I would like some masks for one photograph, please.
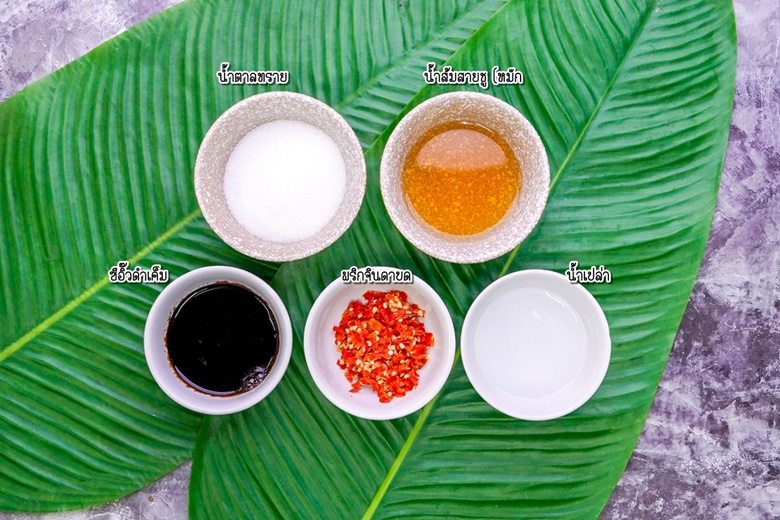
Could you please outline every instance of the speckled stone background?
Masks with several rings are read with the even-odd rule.
[[[602,520],[716,519],[731,520],[780,519],[780,259],[780,4],[777,0],[735,0],[739,45],[736,95],[729,145],[712,232],[701,270],[643,434],[621,480],[602,515]],[[178,0],[37,1],[25,0],[0,0],[0,101],[122,31],[172,5]],[[0,520],[40,518],[78,520],[186,519],[189,467],[187,463],[158,482],[120,501],[87,511],[54,515],[0,515]]]

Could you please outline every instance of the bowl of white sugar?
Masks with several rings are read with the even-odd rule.
[[[238,251],[254,258],[272,261],[288,261],[306,257],[322,250],[337,240],[348,229],[358,212],[365,192],[366,169],[361,146],[349,124],[331,107],[309,96],[290,92],[272,92],[252,96],[232,106],[217,119],[205,136],[198,153],[195,166],[195,189],[198,202],[205,219],[222,240]]]

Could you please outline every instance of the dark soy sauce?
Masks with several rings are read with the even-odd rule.
[[[252,291],[240,285],[224,282],[217,282],[198,289],[186,296],[176,307],[169,321],[165,339],[169,358],[174,369],[183,381],[197,390],[213,395],[234,395],[248,391],[260,384],[271,368],[277,354],[279,344],[278,329],[275,318],[266,302]]]

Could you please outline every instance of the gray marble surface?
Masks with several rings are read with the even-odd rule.
[[[735,0],[739,47],[736,95],[728,150],[712,232],[698,278],[647,423],[630,462],[601,518],[605,520],[684,519],[764,520],[780,518],[780,290],[780,3],[775,0]],[[0,101],[122,31],[180,0],[44,1],[0,0]],[[40,518],[78,520],[186,519],[189,464],[185,465],[145,489],[110,504],[86,511],[54,515],[0,515],[0,520]]]

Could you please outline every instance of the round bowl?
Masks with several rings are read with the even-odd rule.
[[[290,92],[271,92],[256,95],[240,101],[222,114],[211,127],[202,141],[195,164],[195,191],[200,208],[207,222],[222,240],[237,251],[257,259],[282,262],[304,258],[322,250],[334,242],[348,229],[358,212],[365,192],[366,170],[362,148],[350,125],[331,107],[309,96]],[[292,120],[307,123],[325,132],[338,147],[346,168],[346,187],[344,197],[335,215],[328,224],[308,238],[291,242],[278,242],[261,239],[244,228],[230,211],[224,190],[225,169],[231,153],[242,138],[260,125],[279,120]]]
[[[144,334],[144,349],[148,366],[157,384],[174,401],[191,410],[205,414],[218,415],[240,412],[267,397],[281,380],[288,366],[292,351],[292,329],[288,313],[282,301],[273,289],[258,277],[241,269],[224,266],[212,266],[193,270],[177,278],[164,289],[154,302],[147,318]],[[226,281],[244,286],[260,296],[269,306],[276,319],[279,337],[279,347],[276,358],[267,376],[258,386],[244,393],[224,396],[209,395],[195,389],[184,382],[176,373],[169,359],[164,338],[174,309],[188,294],[201,287],[220,281]]]
[[[445,304],[434,290],[416,276],[411,284],[345,284],[340,278],[331,283],[317,298],[307,318],[304,335],[304,350],[307,364],[312,377],[319,389],[329,401],[342,410],[357,417],[374,420],[387,420],[402,417],[421,409],[436,396],[443,386],[453,366],[455,351],[455,333],[452,320]],[[380,403],[377,395],[370,387],[363,387],[359,392],[350,392],[352,386],[337,363],[340,355],[336,348],[333,327],[339,324],[342,314],[352,300],[360,300],[366,291],[388,291],[392,290],[406,291],[410,303],[415,303],[426,312],[425,317],[420,320],[434,337],[434,346],[427,351],[430,357],[425,365],[420,369],[418,386],[404,396],[395,398],[388,403]],[[391,271],[396,269],[378,266],[374,271]]]
[[[486,402],[496,409],[515,418],[538,421],[561,417],[579,408],[595,393],[605,376],[609,364],[611,347],[608,323],[598,302],[585,288],[554,272],[541,270],[525,270],[506,275],[488,286],[475,300],[465,317],[461,337],[461,351],[464,368],[474,388]]]
[[[459,263],[474,263],[487,261],[509,252],[528,236],[540,219],[546,204],[549,188],[549,163],[544,145],[530,122],[512,106],[492,96],[470,92],[453,92],[434,97],[422,103],[409,112],[393,131],[384,150],[380,170],[381,191],[387,211],[399,231],[416,247],[431,256],[447,261]],[[402,172],[409,153],[417,141],[430,129],[454,121],[465,121],[483,126],[501,135],[515,154],[521,170],[522,186],[506,214],[499,222],[482,232],[470,235],[453,235],[439,231],[422,220],[410,206],[402,186]]]

